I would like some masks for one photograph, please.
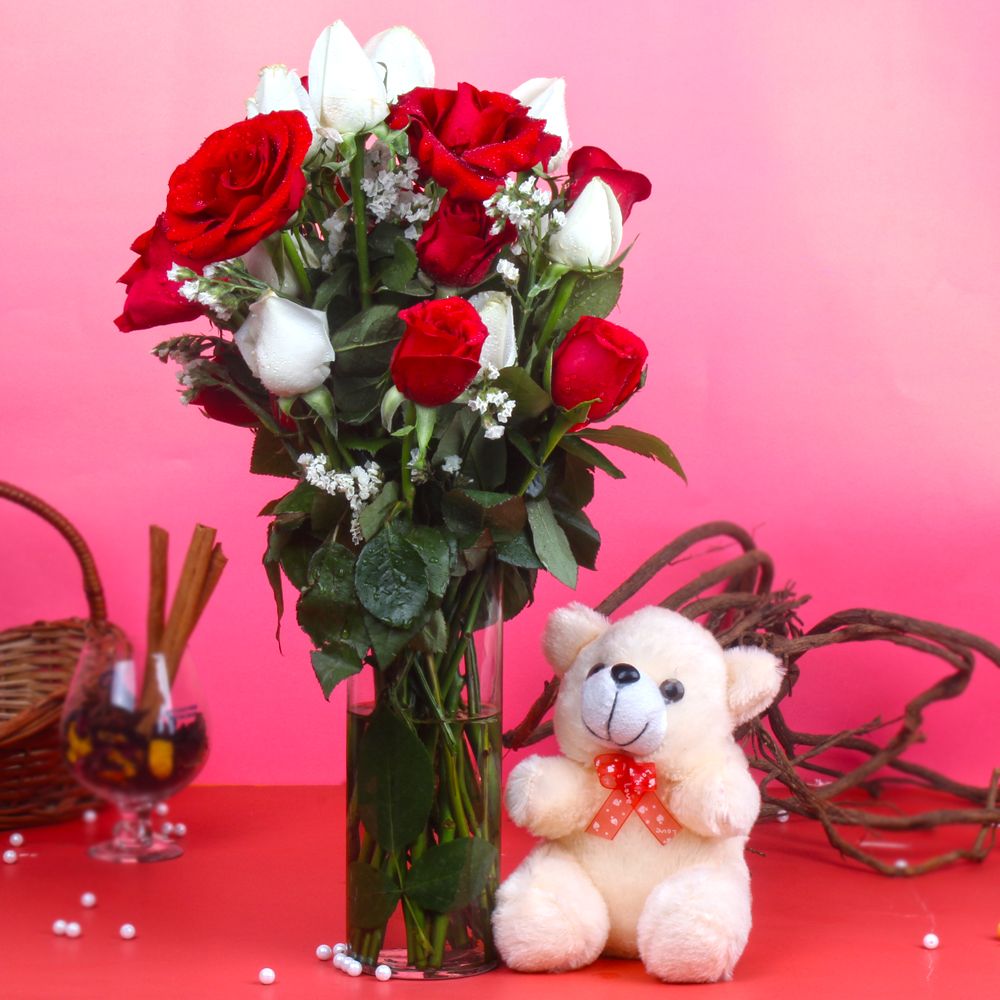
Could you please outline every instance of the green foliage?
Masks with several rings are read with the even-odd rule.
[[[545,568],[563,583],[572,588],[576,586],[578,574],[578,566],[563,528],[559,525],[548,499],[540,499],[527,501],[527,514],[532,536],[534,549]]]
[[[366,829],[384,851],[394,853],[402,850],[417,837],[426,825],[431,809],[434,791],[434,775],[431,760],[422,742],[400,716],[391,711],[380,709],[373,714],[359,742],[358,753],[357,801],[360,818]]]
[[[606,429],[586,428],[579,432],[578,436],[600,443],[609,444],[659,461],[665,465],[686,481],[686,477],[678,460],[668,445],[656,436],[646,432],[623,426],[616,426]]]
[[[263,428],[259,428],[255,431],[250,464],[250,470],[252,474],[290,478],[298,478],[299,469],[294,459],[285,446],[282,439]]]
[[[332,341],[336,356],[334,367],[335,375],[342,377],[384,377],[388,367],[390,357],[402,331],[402,325],[396,307],[392,305],[375,305],[359,313],[333,333]]]
[[[426,603],[428,596],[428,576],[426,566],[417,549],[391,523],[365,545],[358,559],[355,574],[355,584],[359,601],[371,615],[391,627],[400,628],[411,625]]]
[[[328,644],[322,651],[312,651],[311,656],[311,664],[322,689],[324,698],[329,699],[331,693],[338,683],[360,672],[363,666],[363,661],[349,644],[339,641]]]
[[[383,927],[398,903],[401,894],[400,890],[385,871],[360,861],[354,861],[348,867],[347,875],[348,891],[348,919],[351,926],[366,929],[373,929]]]
[[[406,878],[404,893],[424,909],[444,913],[463,908],[475,900],[485,888],[490,877],[495,871],[498,860],[498,851],[491,843],[477,837],[469,837],[438,844],[414,862]]]
[[[584,316],[603,318],[607,317],[617,304],[621,293],[623,278],[623,272],[621,267],[611,271],[599,272],[592,274],[579,274],[564,310],[557,324],[557,332],[563,334],[567,332]]]

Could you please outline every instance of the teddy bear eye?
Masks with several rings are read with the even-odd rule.
[[[669,679],[660,684],[660,691],[665,701],[669,703],[680,701],[684,695],[684,686],[679,680],[673,679]]]
[[[602,663],[596,663],[588,672],[587,677],[588,679],[601,671],[605,669],[606,665]]]

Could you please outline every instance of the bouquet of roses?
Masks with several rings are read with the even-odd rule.
[[[649,197],[649,181],[592,145],[570,152],[562,79],[532,79],[508,94],[475,88],[435,89],[431,54],[408,28],[391,28],[361,47],[341,21],[323,31],[312,52],[307,79],[280,65],[263,68],[245,119],[211,135],[170,177],[165,211],[132,246],[139,257],[122,279],[128,291],[119,328],[132,330],[207,317],[215,331],[171,338],[154,352],[181,365],[182,397],[212,418],[253,428],[252,472],[296,479],[295,487],[264,510],[271,519],[265,563],[281,613],[281,573],[298,589],[297,619],[316,645],[311,661],[324,692],[370,665],[372,697],[351,740],[359,771],[350,806],[359,826],[350,851],[352,945],[363,959],[377,958],[389,917],[399,906],[412,967],[439,968],[447,949],[488,948],[488,919],[474,911],[491,896],[497,853],[485,846],[498,821],[498,726],[476,729],[475,720],[496,719],[498,693],[482,690],[480,637],[497,619],[513,617],[530,601],[540,568],[573,587],[579,566],[593,568],[600,538],[583,510],[592,498],[594,470],[623,476],[600,446],[625,448],[657,459],[682,474],[669,447],[652,435],[624,426],[601,427],[644,382],[647,350],[639,336],[607,320],[622,287],[623,227],[635,202]]]

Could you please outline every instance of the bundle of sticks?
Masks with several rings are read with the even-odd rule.
[[[155,722],[159,709],[177,674],[185,648],[220,578],[227,561],[220,544],[216,542],[216,529],[197,524],[187,551],[168,614],[167,606],[169,534],[159,526],[150,526],[150,566],[145,675],[139,703],[151,725]],[[157,664],[161,657],[165,666],[166,676],[166,692]]]

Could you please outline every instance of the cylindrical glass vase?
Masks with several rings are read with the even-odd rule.
[[[499,873],[501,800],[501,729],[502,607],[499,574],[491,560],[451,581],[437,619],[376,670],[368,668],[350,680],[348,700],[348,762],[347,924],[351,954],[370,973],[380,964],[388,964],[396,977],[431,979],[465,976],[487,971],[497,964],[490,923]]]

